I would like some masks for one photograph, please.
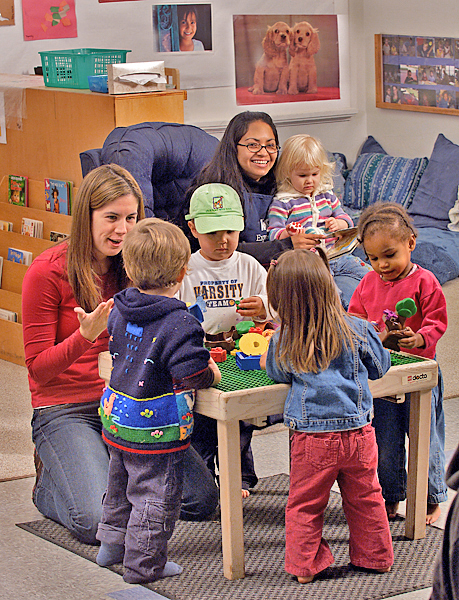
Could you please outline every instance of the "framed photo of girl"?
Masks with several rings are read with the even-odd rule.
[[[452,115],[459,115],[459,40],[450,38],[408,36],[375,34],[375,61],[376,107],[381,108],[427,112]]]
[[[175,4],[173,5],[153,5],[153,33],[154,51],[159,52],[199,52],[212,51],[212,13],[210,4]]]

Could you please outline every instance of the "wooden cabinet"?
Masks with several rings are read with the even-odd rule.
[[[23,175],[39,182],[47,177],[73,181],[75,186],[79,186],[82,178],[79,153],[94,148],[100,148],[108,135],[115,127],[127,126],[146,121],[159,121],[183,123],[184,117],[183,103],[186,98],[186,91],[177,89],[160,92],[130,94],[114,96],[92,92],[88,90],[36,87],[24,88],[24,95],[22,121],[22,130],[7,129],[7,144],[0,144],[0,178],[9,174]]]
[[[21,296],[22,280],[28,267],[6,260],[8,248],[12,247],[31,251],[34,258],[53,243],[49,241],[49,231],[70,233],[71,217],[45,211],[44,178],[68,180],[74,182],[74,194],[82,179],[79,153],[94,148],[100,148],[108,135],[115,127],[127,126],[146,121],[184,122],[183,103],[187,92],[179,89],[157,92],[113,96],[91,92],[87,90],[52,88],[41,86],[28,87],[28,78],[24,78],[22,112],[17,129],[7,128],[7,144],[0,144],[0,219],[14,222],[14,232],[0,231],[0,255],[4,257],[2,284],[0,291],[0,306],[18,313],[19,323],[14,323],[0,319],[0,359],[24,365],[21,317]],[[29,180],[29,207],[12,206],[8,202],[8,178],[10,174],[27,176]],[[22,236],[20,232],[22,216],[44,221],[44,240]],[[178,70],[173,73],[175,85],[179,88]],[[8,88],[7,76],[2,76],[2,85]]]

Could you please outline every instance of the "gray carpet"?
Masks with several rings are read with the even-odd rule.
[[[340,495],[332,492],[325,520],[324,536],[329,543],[335,558],[335,564],[320,574],[313,583],[302,586],[284,571],[284,510],[288,493],[288,475],[278,475],[262,479],[250,497],[244,501],[244,520],[246,563],[246,578],[230,582],[223,577],[222,564],[220,522],[191,523],[179,522],[169,546],[169,557],[185,568],[181,576],[158,581],[146,586],[171,600],[247,600],[252,598],[274,600],[284,597],[290,600],[324,600],[351,600],[380,599],[431,586],[434,561],[441,544],[443,531],[428,526],[425,540],[410,541],[404,537],[405,520],[399,519],[391,524],[395,556],[395,565],[389,574],[377,574],[354,569],[348,564],[348,531],[341,505]],[[45,519],[17,525],[21,528],[94,562],[98,548],[77,542],[62,526]],[[119,574],[123,572],[122,564],[110,568]]]

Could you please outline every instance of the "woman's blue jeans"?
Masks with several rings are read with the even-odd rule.
[[[33,500],[39,511],[45,516],[63,525],[81,541],[87,543],[96,543],[96,534],[102,511],[102,498],[106,488],[109,459],[107,449],[101,437],[101,424],[98,412],[99,403],[83,403],[59,405],[54,407],[35,409],[32,418],[32,437],[43,466],[40,478],[35,488]],[[191,448],[185,451],[184,462],[185,474],[181,513],[181,518],[189,520],[204,520],[212,515],[218,503],[218,490],[206,466],[195,450]]]
[[[374,399],[374,424],[378,448],[378,474],[384,499],[390,503],[395,503],[406,499],[406,485],[407,481],[405,440],[409,430],[410,396],[408,393],[405,402],[398,404],[379,398]],[[437,504],[447,500],[447,490],[445,482],[445,424],[443,408],[443,382],[441,372],[439,368],[437,386],[431,390],[431,418],[428,487],[428,503]]]
[[[351,254],[346,254],[330,261],[330,266],[335,282],[341,293],[341,300],[345,309],[347,310],[352,296],[361,279],[371,270],[370,266],[358,257]]]

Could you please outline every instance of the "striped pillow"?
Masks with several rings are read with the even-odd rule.
[[[428,164],[428,158],[420,158],[410,159],[399,157],[393,157],[388,155],[376,153],[367,153],[359,156],[346,181],[343,204],[354,209],[362,209],[377,201],[387,202],[392,201],[403,205],[406,209],[410,206],[422,175]]]

